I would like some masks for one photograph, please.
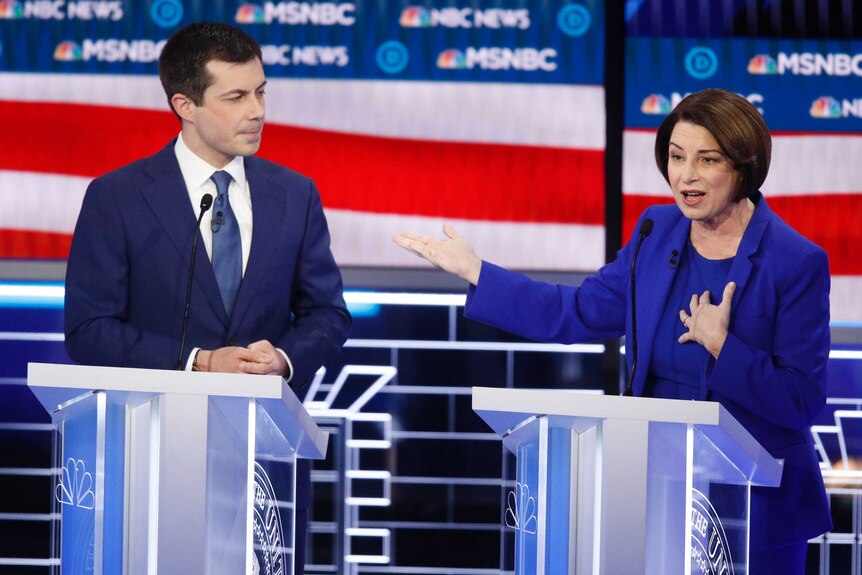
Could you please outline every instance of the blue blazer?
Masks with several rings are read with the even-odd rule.
[[[155,155],[131,164],[92,181],[86,193],[74,234],[67,268],[65,314],[66,348],[71,358],[83,364],[173,369],[179,350],[188,277],[198,207],[192,205],[171,143]],[[213,270],[203,245],[199,240],[192,288],[188,337],[183,362],[194,347],[213,349],[229,345],[244,346],[264,338],[287,354],[293,366],[292,387],[301,387],[327,359],[336,354],[347,337],[351,319],[343,300],[341,275],[330,251],[330,237],[317,190],[309,178],[262,159],[248,156],[244,163],[251,194],[254,227],[248,262],[231,318],[225,312]]]
[[[781,486],[777,489],[753,488],[751,504],[751,549],[758,550],[806,540],[831,529],[830,513],[817,457],[808,427],[824,407],[826,398],[826,365],[830,347],[829,314],[830,278],[826,253],[792,229],[770,210],[765,200],[758,194],[755,211],[740,243],[728,280],[737,284],[732,303],[728,337],[717,360],[710,356],[703,366],[700,399],[718,401],[728,409],[772,455],[785,461]],[[483,262],[478,286],[470,288],[465,315],[535,340],[569,343],[631,336],[630,273],[637,231],[615,259],[577,287],[546,284]],[[636,268],[636,292],[638,311],[638,372],[633,383],[634,395],[643,395],[655,336],[677,269],[668,262],[684,252],[691,223],[675,205],[652,206],[640,217],[654,220],[653,233],[643,241]]]

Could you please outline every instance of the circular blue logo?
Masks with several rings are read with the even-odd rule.
[[[252,573],[283,573],[285,569],[283,547],[286,545],[278,502],[272,483],[265,470],[259,463],[255,461],[254,482],[254,497],[252,501],[253,511],[253,536]]]
[[[376,61],[381,70],[389,74],[396,74],[404,70],[409,61],[409,54],[407,48],[401,43],[397,41],[387,41],[379,46],[376,53]]]
[[[159,26],[165,28],[176,26],[182,19],[184,12],[183,4],[178,0],[154,0],[151,5],[150,14],[153,21]]]
[[[685,58],[685,67],[687,72],[693,77],[697,79],[705,79],[714,75],[718,68],[718,58],[714,51],[709,48],[703,47],[695,47],[688,52]]]
[[[587,32],[591,25],[591,16],[589,11],[583,6],[579,4],[569,4],[561,9],[557,17],[557,23],[559,28],[566,34],[573,37],[580,36]]]

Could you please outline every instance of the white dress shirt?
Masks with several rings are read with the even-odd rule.
[[[229,173],[233,179],[229,187],[228,199],[237,220],[240,232],[242,251],[242,272],[244,276],[249,256],[253,226],[251,196],[249,187],[245,174],[243,157],[235,157],[228,165],[220,169]],[[174,149],[196,218],[200,211],[200,202],[205,193],[211,193],[214,199],[217,194],[215,183],[210,179],[213,173],[219,170],[196,155],[188,148],[180,134],[176,142]],[[212,243],[211,218],[208,214],[202,220],[200,229],[202,238],[210,261],[212,261]]]

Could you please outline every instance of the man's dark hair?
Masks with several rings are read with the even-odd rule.
[[[725,90],[712,88],[691,94],[683,99],[664,120],[658,130],[655,143],[655,156],[657,167],[668,182],[669,143],[674,128],[678,122],[683,121],[698,125],[709,131],[725,155],[732,163],[734,168],[740,175],[740,184],[733,201],[754,197],[767,176],[771,157],[771,137],[768,127],[757,109],[743,97]]]
[[[223,23],[199,22],[188,25],[176,32],[166,43],[159,58],[159,75],[171,109],[175,111],[171,102],[173,96],[178,93],[187,96],[198,106],[202,105],[204,93],[213,81],[206,68],[207,63],[214,60],[237,64],[246,63],[256,58],[262,61],[261,49],[257,42],[244,31]]]

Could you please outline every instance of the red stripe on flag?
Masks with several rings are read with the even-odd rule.
[[[61,104],[0,101],[0,123],[3,127],[1,140],[3,152],[0,156],[0,169],[95,177],[157,151],[179,132],[179,121],[169,112],[158,112],[143,110],[73,104]]]
[[[63,260],[68,258],[72,236],[68,234],[18,230],[0,229],[0,259],[54,259]]]
[[[859,246],[862,246],[862,208],[862,194],[819,194],[808,196],[767,197],[770,208],[797,231],[827,251],[830,262],[830,271],[832,275],[862,275],[862,259],[859,255]],[[636,225],[637,220],[646,208],[652,205],[673,202],[669,195],[667,200],[653,196],[644,196],[625,194],[623,205],[623,242],[627,242]]]
[[[604,224],[604,151],[486,144],[423,141],[346,134],[267,124],[260,155],[314,177],[317,182],[326,207],[367,212],[498,221],[594,224]],[[0,169],[53,173],[94,177],[157,151],[178,132],[178,123],[171,113],[86,105],[0,102],[0,118],[7,138],[16,137],[1,147]]]

